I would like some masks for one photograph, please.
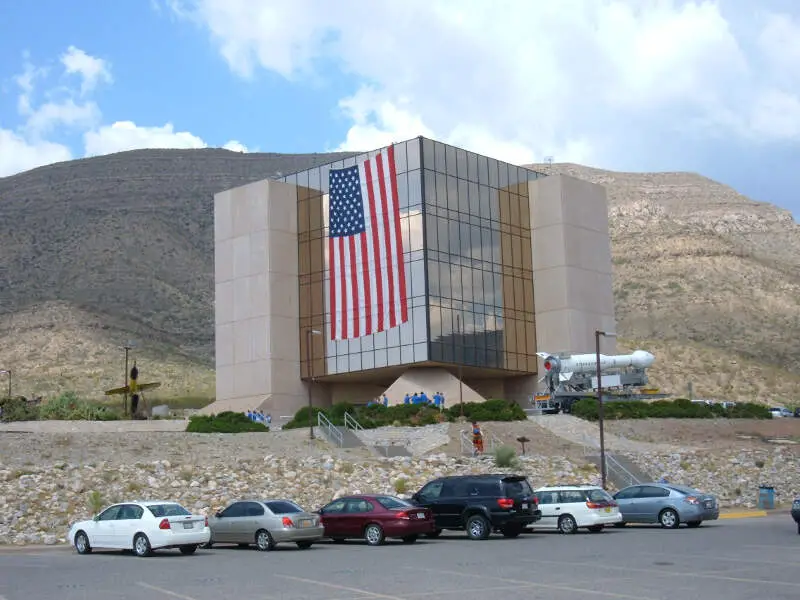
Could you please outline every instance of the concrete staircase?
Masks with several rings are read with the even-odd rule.
[[[606,453],[607,475],[607,482],[617,490],[621,489],[625,487],[653,481],[652,477],[642,469],[629,458],[619,453]],[[586,458],[600,469],[601,461],[599,454],[589,454]]]

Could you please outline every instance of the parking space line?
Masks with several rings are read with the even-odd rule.
[[[422,570],[442,574],[447,574],[464,577],[475,577],[483,579],[492,579],[508,583],[514,583],[519,584],[525,587],[549,589],[554,590],[576,592],[597,595],[612,598],[634,600],[659,600],[641,595],[631,595],[613,592],[608,592],[585,588],[576,587],[568,585],[552,584],[531,581],[510,579],[482,574],[468,573],[438,569],[432,569],[417,567],[404,567],[404,568],[418,571]]]
[[[776,545],[754,544],[743,544],[742,547],[760,548],[764,548],[780,550],[789,550],[793,552],[797,551],[797,546],[781,545]],[[781,561],[783,558],[781,556]]]
[[[740,558],[721,556],[715,556],[691,554],[680,553],[680,558],[697,558],[709,560],[728,562],[742,562],[750,564],[755,563],[755,564],[776,565],[775,561],[767,561],[748,558]],[[657,553],[639,552],[637,553],[657,557],[672,557],[673,555],[662,553]],[[788,565],[800,564],[793,561],[786,561],[783,557],[782,560],[781,565],[785,566]]]
[[[378,593],[358,588],[334,584],[327,582],[280,574],[275,574],[271,576],[296,581],[350,592],[374,598],[382,598],[388,600],[406,600],[401,597]]]
[[[166,589],[143,582],[136,582],[136,585],[166,595],[184,600],[198,600],[190,596],[171,591]]]
[[[526,583],[524,584],[512,584],[505,586],[501,585],[489,587],[477,588],[470,588],[470,593],[510,591],[519,591],[528,589],[538,586],[538,583]],[[451,589],[422,592],[405,593],[403,597],[412,598],[456,594],[461,594],[465,591],[462,587],[455,589]],[[585,581],[569,582],[572,584],[579,584],[588,583],[595,584],[603,582],[612,581],[616,582],[623,581],[629,581],[631,578],[623,578],[615,577],[613,578],[594,579]]]
[[[637,572],[682,578],[687,577],[714,579],[744,583],[749,583],[764,584],[800,588],[800,583],[789,582],[785,582],[763,579],[744,578],[716,575],[710,572],[708,573],[690,572],[686,571],[675,572],[658,569],[627,567],[621,567],[603,564],[599,566],[595,563],[569,561],[571,566],[585,566],[627,572]],[[538,560],[528,560],[524,562],[548,564],[563,565],[563,562],[537,559]]]

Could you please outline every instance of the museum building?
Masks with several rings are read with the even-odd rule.
[[[604,187],[572,177],[537,172],[419,136],[390,146],[278,178],[262,180],[214,195],[215,274],[216,401],[204,412],[257,409],[286,417],[308,403],[309,384],[314,405],[326,406],[336,402],[364,403],[385,395],[391,404],[400,403],[408,392],[443,393],[447,405],[503,397],[525,404],[539,388],[540,352],[593,352],[594,329],[615,330],[607,199]],[[615,351],[611,338],[605,351]]]

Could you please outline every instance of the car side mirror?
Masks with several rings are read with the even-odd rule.
[[[95,515],[92,520],[96,522],[99,521],[99,515]]]
[[[214,514],[215,518],[222,518],[223,516],[221,511],[218,511]]]
[[[324,514],[324,509],[322,508],[318,508],[316,512],[317,514],[322,515]]]

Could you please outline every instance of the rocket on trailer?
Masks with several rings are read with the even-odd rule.
[[[567,413],[571,404],[581,398],[595,396],[597,388],[597,355],[593,353],[570,355],[562,355],[540,352],[536,355],[543,359],[544,375],[541,380],[546,383],[546,398],[549,403],[556,403]],[[655,361],[654,355],[644,350],[637,350],[630,354],[618,355],[599,355],[603,389],[616,399],[634,399],[663,397],[663,394],[656,394],[657,390],[646,389],[648,381],[646,371]]]

